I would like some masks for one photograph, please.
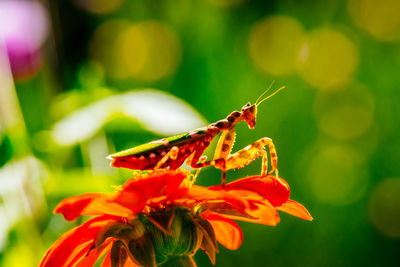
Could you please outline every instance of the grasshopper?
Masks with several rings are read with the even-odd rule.
[[[259,100],[268,90],[261,95],[254,104],[248,103],[241,108],[241,111],[234,111],[225,118],[202,128],[174,136],[165,138],[151,142],[116,153],[112,154],[107,157],[112,160],[111,167],[120,167],[138,170],[177,169],[183,164],[185,160],[187,165],[199,170],[204,167],[211,165],[218,169],[222,170],[222,186],[226,181],[226,170],[241,168],[249,164],[258,157],[262,156],[262,164],[261,175],[271,174],[274,172],[278,177],[277,162],[277,155],[275,147],[272,140],[266,136],[262,138],[233,154],[231,152],[236,136],[235,128],[237,123],[243,121],[247,123],[250,129],[254,129],[256,123],[257,109],[262,102],[271,97],[284,88],[282,87],[260,101]],[[222,132],[220,137],[212,160],[207,161],[207,157],[202,155],[213,139]],[[268,157],[264,147],[268,146],[270,157],[271,169],[268,173]]]

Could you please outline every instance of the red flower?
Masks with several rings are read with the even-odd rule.
[[[272,176],[255,176],[245,178],[226,184],[224,188],[220,186],[206,187],[192,185],[190,173],[184,170],[151,172],[144,180],[142,176],[132,178],[114,192],[108,194],[100,193],[90,193],[65,199],[55,209],[55,213],[62,213],[67,220],[72,220],[82,215],[91,215],[98,216],[67,232],[51,246],[41,263],[41,266],[91,266],[104,255],[102,266],[156,266],[167,262],[173,266],[195,266],[192,257],[199,247],[206,252],[212,262],[215,263],[215,253],[218,252],[217,241],[229,249],[237,249],[242,241],[242,231],[232,219],[271,225],[276,225],[279,221],[278,209],[306,220],[312,220],[311,216],[301,204],[289,199],[290,189],[283,179]]]

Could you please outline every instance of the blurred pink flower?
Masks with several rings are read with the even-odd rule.
[[[42,57],[41,48],[48,35],[49,27],[49,20],[47,12],[43,5],[35,1],[27,1],[23,0],[17,1],[6,0],[0,2],[0,52],[5,51],[8,56],[12,72],[15,78],[19,80],[33,77],[41,67],[43,59]]]

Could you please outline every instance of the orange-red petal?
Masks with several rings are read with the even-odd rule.
[[[249,222],[267,225],[271,226],[275,226],[280,222],[280,218],[278,213],[275,207],[274,207],[266,200],[262,201],[250,201],[249,205],[250,205],[246,212],[253,217],[257,218],[255,219],[249,218],[236,216],[226,215],[222,214],[222,216],[236,220],[244,221]]]
[[[124,266],[122,267],[138,267],[140,266],[136,264],[128,257],[126,261],[125,262]]]
[[[107,253],[102,262],[101,267],[108,267],[112,266],[111,263],[111,253]],[[132,261],[128,256],[123,266],[124,267],[140,267]]]
[[[202,215],[212,226],[216,236],[217,241],[227,248],[233,250],[235,250],[239,248],[242,242],[243,236],[242,232],[238,224],[230,219],[226,218],[214,213],[207,213]]]
[[[297,202],[292,200],[288,200],[287,202],[282,205],[283,206],[276,208],[279,210],[287,213],[294,216],[301,218],[305,220],[309,220],[309,221],[313,220],[313,218],[305,207],[301,204]]]
[[[221,185],[210,187],[210,189],[215,190],[224,190],[228,191],[237,190],[245,190],[259,194],[262,197],[268,200],[272,205],[276,207],[280,206],[284,203],[289,199],[290,191],[289,186],[285,180],[281,178],[277,178],[271,175],[265,176],[256,176],[248,177],[237,180],[230,183],[226,184],[223,189]]]
[[[145,177],[139,179],[135,178],[128,180],[122,187],[123,191],[128,192],[134,193],[140,196],[145,199],[155,197],[161,195],[167,195],[176,190],[180,187],[183,181],[189,174],[187,171],[157,171],[152,173]]]
[[[198,186],[194,185],[184,195],[173,197],[175,198],[174,203],[185,203],[190,206],[190,204],[195,205],[200,203],[204,203],[216,201],[224,201],[236,211],[240,213],[245,213],[246,205],[246,200],[234,195],[229,192],[225,190],[211,190],[202,186]]]
[[[187,192],[188,188],[182,186],[182,183],[189,173],[183,170],[181,171],[159,171],[152,173],[145,177],[140,179],[134,178],[130,179],[123,185],[121,190],[116,194],[112,201],[118,203],[134,212],[140,212],[146,204],[153,203],[153,205],[166,200],[171,200],[182,197]]]
[[[104,258],[101,264],[101,267],[110,267],[111,265],[111,253],[107,253]]]
[[[93,245],[93,241],[91,240],[90,240],[76,247],[76,248],[69,256],[67,262],[67,264],[72,265],[78,262],[84,258]]]
[[[111,197],[109,194],[99,193],[89,193],[76,196],[70,197],[63,200],[58,204],[54,210],[54,213],[61,213],[68,220],[73,220],[82,215],[102,215],[106,214],[111,215],[126,217],[133,213],[132,211],[122,206],[117,203],[111,201]]]
[[[76,267],[89,267],[94,265],[98,259],[102,257],[105,253],[109,253],[110,250],[112,245],[112,242],[109,242],[109,243],[97,249],[93,249],[78,261],[77,261],[75,266],[72,262],[70,265]]]
[[[109,223],[117,221],[116,220],[107,216],[102,216],[90,220],[81,225],[74,228],[64,234],[54,243],[52,245],[46,253],[40,265],[41,267],[64,266],[69,266],[73,263],[70,262],[76,261],[80,259],[79,255],[82,253],[88,253],[91,247],[90,241],[94,241],[98,231],[103,227]]]

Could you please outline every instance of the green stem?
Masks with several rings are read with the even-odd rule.
[[[26,128],[24,120],[16,92],[7,53],[2,47],[5,47],[0,40],[0,82],[1,80],[0,89],[0,123],[4,128],[6,134],[10,137],[10,141],[13,149],[13,157],[15,158],[23,156],[30,153],[28,138],[28,134]]]
[[[163,267],[195,267],[197,266],[195,262],[191,256],[178,256],[174,257],[170,257],[167,261],[160,265],[158,266]]]

